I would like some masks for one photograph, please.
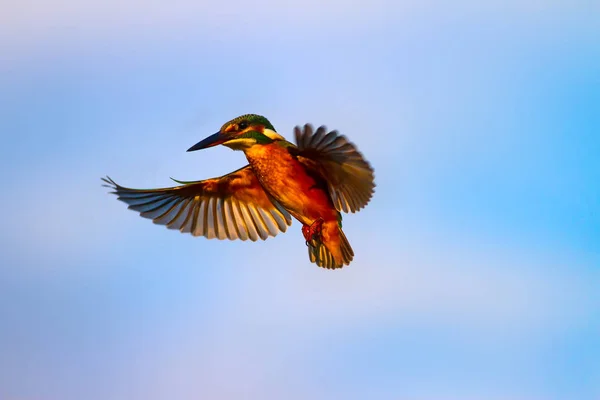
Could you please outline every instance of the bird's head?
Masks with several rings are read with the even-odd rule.
[[[267,118],[254,114],[247,114],[238,117],[224,124],[219,131],[204,139],[187,150],[188,152],[207,148],[222,144],[235,150],[245,150],[255,145],[262,145],[271,143],[276,140],[285,140],[282,136],[277,133]]]

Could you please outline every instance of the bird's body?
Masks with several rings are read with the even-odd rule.
[[[247,158],[262,187],[295,218],[305,226],[310,226],[317,221],[322,223],[320,230],[321,236],[320,240],[331,253],[337,266],[352,261],[353,252],[341,229],[341,214],[335,208],[328,192],[326,182],[315,174],[311,174],[309,169],[293,155],[297,147],[287,141],[277,141],[263,146],[253,146],[245,152]],[[342,240],[348,250],[347,254],[341,254]],[[310,237],[306,237],[309,247],[317,247],[311,243]]]
[[[108,178],[104,180],[114,188],[119,197],[142,215],[168,227],[209,238],[230,239],[265,239],[287,229],[291,222],[290,214],[304,225],[302,230],[309,248],[310,260],[325,268],[339,268],[350,263],[354,254],[341,228],[341,211],[354,212],[366,205],[372,196],[374,186],[372,169],[352,144],[334,131],[326,133],[325,127],[320,127],[315,133],[310,125],[295,130],[297,145],[290,143],[277,133],[267,119],[258,115],[248,114],[224,124],[220,131],[192,147],[190,151],[222,144],[245,153],[249,165],[223,177],[193,182],[179,182],[185,185],[172,188],[144,190],[124,188]]]
[[[305,166],[298,161],[290,152],[290,148],[296,147],[290,143],[273,142],[273,143],[261,146],[254,146],[245,152],[250,165],[264,190],[278,201],[292,216],[305,225],[309,225],[319,218],[336,220],[340,214],[334,207],[324,182],[316,177],[309,174]]]

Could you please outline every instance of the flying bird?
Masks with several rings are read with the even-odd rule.
[[[118,198],[143,217],[151,219],[156,223],[197,236],[221,239],[264,240],[286,230],[292,222],[291,215],[303,224],[302,229],[311,262],[328,269],[342,268],[353,260],[354,253],[342,229],[342,212],[356,212],[368,204],[373,195],[375,186],[373,169],[348,139],[336,131],[327,132],[325,125],[315,130],[310,124],[294,128],[296,145],[285,140],[265,117],[254,114],[245,114],[225,123],[219,131],[191,147],[188,152],[207,148],[222,144],[232,149],[244,152],[249,164],[224,176],[198,181],[181,181],[172,179],[181,186],[157,189],[133,189],[121,186],[108,177],[102,179]]]

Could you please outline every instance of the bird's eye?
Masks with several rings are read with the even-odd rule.
[[[247,128],[248,127],[248,123],[245,121],[243,121],[238,124],[238,130],[243,130]]]

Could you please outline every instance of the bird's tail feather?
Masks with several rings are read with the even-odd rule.
[[[337,229],[337,236],[340,240],[329,240],[325,244],[321,239],[323,238],[315,238],[308,242],[308,249],[310,261],[317,264],[320,267],[328,269],[337,269],[349,264],[353,260],[354,253],[343,231],[336,223],[335,229]]]

